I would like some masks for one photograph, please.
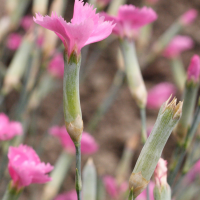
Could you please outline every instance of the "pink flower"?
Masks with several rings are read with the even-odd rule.
[[[198,55],[194,55],[191,60],[190,63],[189,67],[187,71],[187,80],[190,81],[198,82],[199,81],[200,71],[200,59]]]
[[[75,153],[75,148],[74,144],[66,130],[65,126],[59,127],[60,126],[55,126],[50,129],[50,134],[59,138],[60,141],[63,146],[68,153],[73,154]],[[82,133],[81,146],[81,150],[82,154],[91,154],[95,153],[98,149],[98,146],[96,142],[93,137],[89,134],[85,132]]]
[[[20,34],[16,33],[11,33],[8,37],[6,46],[8,46],[6,47],[12,50],[14,50],[18,49],[19,45],[20,46],[22,40],[22,36]]]
[[[163,57],[164,56],[168,58],[171,58],[179,56],[182,52],[193,48],[194,44],[193,40],[189,37],[188,36],[184,36],[178,35],[179,36],[175,36],[171,41],[166,48],[163,53]]]
[[[154,197],[153,192],[155,184],[151,181],[150,181],[149,185],[149,189],[150,199],[153,200],[154,200]],[[146,200],[147,199],[146,192],[146,188],[137,198],[137,200]]]
[[[171,94],[174,94],[176,90],[174,85],[170,83],[166,82],[164,82],[159,84],[158,84],[148,91],[147,104],[147,108],[152,109],[159,109],[164,102],[169,98]]]
[[[188,173],[186,176],[186,177],[189,182],[193,182],[198,176],[199,178],[200,172],[200,160],[196,162],[196,163]]]
[[[167,184],[167,161],[161,158],[160,158],[157,165],[155,170],[154,173],[155,181],[157,186],[159,187],[163,186]]]
[[[75,190],[70,190],[72,191],[66,192],[57,196],[54,200],[77,200],[77,195]]]
[[[31,15],[28,15],[24,16],[21,20],[21,25],[26,31],[30,29],[30,28],[33,24],[33,19]]]
[[[138,33],[138,29],[145,25],[146,25],[152,22],[157,19],[157,15],[153,10],[153,9],[145,7],[141,8],[141,9],[136,7],[132,5],[124,5],[119,7],[118,13],[116,17],[112,16],[109,15],[103,12],[101,14],[103,17],[104,15],[106,20],[112,21],[116,23],[116,25],[113,29],[113,33],[117,35],[122,38],[125,37],[130,38],[134,38],[136,33]]]
[[[116,181],[114,177],[110,176],[105,176],[103,179],[104,184],[107,192],[112,198],[114,198],[118,197],[119,194],[126,191],[128,188],[128,183],[126,182],[123,183],[119,186],[118,186]]]
[[[56,13],[52,13],[51,17],[47,16],[44,17],[39,14],[36,14],[36,18],[33,18],[36,23],[50,30],[55,32],[62,41],[69,56],[71,55],[73,51],[79,55],[82,47],[89,44],[100,41],[104,39],[110,35],[114,26],[111,22],[104,22],[104,18],[95,13],[96,10],[92,6],[87,3],[84,5],[83,1],[75,0],[74,9],[74,13],[71,22],[67,23],[62,17],[58,17]]]
[[[19,122],[14,121],[10,121],[8,117],[3,113],[0,113],[0,140],[9,140],[13,138],[14,136],[23,134],[23,129],[21,123]]]
[[[48,69],[49,73],[56,77],[61,78],[63,77],[64,71],[64,61],[62,53],[57,53],[51,60],[48,66]]]
[[[9,159],[8,168],[11,178],[12,176],[13,184],[14,186],[20,189],[21,188],[29,185],[33,183],[39,183],[37,184],[45,183],[51,181],[51,178],[46,174],[53,170],[53,167],[49,163],[45,165],[45,163],[41,162],[38,156],[34,150],[30,147],[25,145],[21,145],[18,147],[9,147],[8,158]]]
[[[180,20],[183,24],[184,25],[188,25],[192,23],[193,23],[193,22],[197,17],[198,13],[196,9],[191,9],[189,10],[182,15],[180,19]]]

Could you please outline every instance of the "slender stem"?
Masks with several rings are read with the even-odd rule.
[[[2,200],[17,200],[19,197],[22,191],[22,189],[19,190],[13,187],[12,186],[12,182],[10,182],[7,188]]]
[[[176,84],[181,92],[182,90],[183,92],[184,88],[186,79],[186,73],[182,62],[180,58],[181,57],[175,57],[177,58],[173,58],[169,61],[171,61],[171,66],[172,74]]]
[[[142,144],[144,144],[145,143],[147,139],[146,124],[146,112],[145,108],[140,108],[140,112],[142,125],[142,132],[141,130],[142,136]]]
[[[77,196],[78,200],[81,200],[82,199],[81,194],[82,187],[81,176],[81,143],[75,143],[76,153],[76,181],[75,181]]]
[[[120,69],[119,68],[115,75],[113,82],[110,88],[106,97],[92,118],[92,119],[89,123],[87,127],[87,131],[91,133],[93,132],[101,119],[105,114],[108,110],[116,98],[120,88],[122,86],[125,75],[124,71]]]
[[[149,189],[149,185],[148,183],[146,190],[146,194],[147,200],[150,200],[150,193]]]
[[[131,189],[129,193],[129,195],[128,200],[135,200],[134,194],[133,193],[133,189]]]

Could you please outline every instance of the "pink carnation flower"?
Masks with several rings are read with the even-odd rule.
[[[13,182],[13,185],[19,189],[23,187],[27,186],[33,183],[39,183],[37,184],[45,183],[51,181],[51,178],[46,174],[53,170],[53,167],[49,163],[45,165],[45,163],[41,162],[38,156],[34,150],[30,147],[25,145],[21,145],[18,147],[9,147],[8,157],[9,161],[8,166],[9,173],[12,178]]]
[[[189,67],[187,71],[187,80],[190,81],[198,82],[199,81],[200,71],[200,59],[198,55],[194,55],[191,60],[190,63]]]
[[[164,82],[159,84],[158,84],[152,88],[152,89],[148,91],[147,104],[147,108],[152,109],[159,109],[164,102],[169,98],[171,94],[174,94],[176,90],[174,85],[170,83],[166,82]]]
[[[193,22],[197,17],[198,13],[196,9],[191,9],[186,12],[181,16],[180,20],[184,25],[188,25],[192,23],[193,23]]]
[[[33,24],[33,19],[31,15],[28,15],[24,16],[21,20],[21,25],[26,31],[30,29],[30,28]]]
[[[114,26],[111,22],[104,22],[104,18],[95,13],[96,10],[92,6],[85,2],[85,6],[83,1],[75,0],[74,9],[74,13],[71,22],[67,23],[62,17],[58,17],[56,13],[52,12],[51,17],[47,16],[44,17],[39,14],[36,14],[36,18],[33,18],[36,23],[50,30],[55,32],[62,41],[69,57],[73,51],[79,55],[82,47],[89,44],[100,41],[104,39],[110,35]]]
[[[179,36],[175,36],[171,41],[166,48],[163,53],[163,57],[164,56],[168,58],[171,58],[179,56],[182,52],[193,48],[194,44],[193,40],[189,37],[188,36],[184,36],[178,35]]]
[[[22,36],[20,34],[16,33],[12,33],[8,36],[7,40],[7,44],[6,45],[8,49],[14,50],[18,49],[18,48],[20,45],[22,40]]]
[[[9,140],[13,138],[14,136],[23,134],[23,129],[21,123],[19,122],[14,121],[10,121],[8,117],[3,113],[0,113],[0,140]]]
[[[61,53],[57,53],[51,60],[48,66],[48,69],[49,73],[56,77],[61,78],[63,77],[64,71],[64,63],[63,54]]]
[[[63,146],[68,153],[73,154],[75,153],[75,148],[74,144],[66,130],[65,126],[59,127],[60,126],[55,126],[50,129],[50,134],[59,138],[60,141]],[[81,153],[84,154],[91,154],[95,153],[98,149],[98,145],[94,139],[91,135],[85,132],[82,133],[81,146]]]
[[[150,199],[153,200],[154,200],[154,197],[153,192],[155,184],[151,181],[150,181],[149,185],[149,189]],[[137,198],[137,200],[146,200],[147,199],[146,188]]]
[[[57,196],[54,200],[77,200],[77,195],[75,190],[71,190],[73,191],[66,192]]]
[[[145,25],[146,25],[152,22],[157,19],[157,15],[153,10],[153,9],[145,7],[141,8],[138,8],[132,5],[122,5],[124,6],[120,6],[117,16],[111,16],[107,14],[104,12],[101,13],[102,16],[105,16],[105,19],[109,21],[112,21],[116,23],[116,25],[113,29],[113,33],[117,35],[122,38],[125,37],[130,38],[134,38],[137,33],[138,33],[138,29]]]
[[[112,198],[114,198],[118,197],[119,194],[125,192],[128,188],[128,183],[126,182],[123,183],[119,186],[118,186],[116,181],[114,177],[110,176],[105,176],[103,179],[104,184],[107,192]]]

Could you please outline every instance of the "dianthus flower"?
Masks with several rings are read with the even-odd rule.
[[[10,49],[13,50],[19,49],[18,48],[20,45],[22,40],[22,36],[20,34],[16,33],[11,33],[8,37],[6,46]]]
[[[61,78],[63,77],[64,71],[64,63],[63,54],[61,53],[57,53],[51,60],[48,66],[48,69],[49,73],[56,77]]]
[[[62,41],[65,47],[68,56],[69,58],[73,51],[75,54],[79,55],[82,47],[89,44],[100,41],[104,39],[110,35],[114,26],[111,22],[105,22],[103,17],[99,17],[99,14],[95,14],[96,9],[93,9],[93,6],[83,2],[84,1],[75,0],[73,17],[68,24],[61,16],[59,17],[56,13],[52,12],[51,18],[49,15],[44,17],[39,14],[36,14],[36,18],[33,18],[36,23],[50,30],[55,32]]]
[[[188,36],[184,36],[178,35],[174,37],[171,41],[166,48],[163,53],[163,57],[164,56],[168,58],[173,58],[179,56],[182,52],[190,49],[193,48],[194,44],[193,40]]]
[[[57,196],[54,200],[77,200],[77,195],[75,190],[71,190],[73,191],[69,191],[64,193]]]
[[[61,143],[65,149],[68,153],[73,154],[75,153],[75,148],[74,144],[69,135],[67,131],[66,130],[65,126],[61,127],[57,126],[55,126],[51,128],[49,132],[50,132],[51,135],[58,137]],[[81,152],[84,154],[91,154],[95,153],[98,149],[98,145],[94,139],[91,135],[85,132],[82,133],[81,146]]]
[[[9,120],[8,115],[7,117],[4,113],[0,113],[0,140],[4,140],[3,141],[12,139],[13,137],[17,135],[21,135],[23,133],[23,129],[21,124],[20,122],[12,121]]]
[[[160,108],[163,103],[164,102],[168,99],[170,95],[175,93],[176,90],[174,85],[170,83],[166,82],[162,82],[164,83],[160,83],[155,86],[148,91],[147,103],[147,107],[151,109],[156,109]]]
[[[8,156],[9,161],[8,166],[8,170],[13,182],[13,186],[19,189],[29,185],[33,183],[39,183],[37,184],[45,183],[52,180],[51,179],[47,173],[49,173],[54,168],[50,164],[46,164],[40,161],[40,159],[36,153],[31,147],[25,145],[21,145],[18,147],[9,147]]]
[[[112,21],[117,24],[116,25],[113,29],[113,33],[122,38],[126,37],[129,38],[134,38],[137,33],[138,33],[138,29],[156,20],[157,19],[157,15],[153,10],[153,9],[145,7],[141,8],[138,8],[132,5],[122,5],[124,6],[120,6],[117,16],[111,16],[103,12],[102,11],[101,15],[106,17],[104,18],[109,21]]]

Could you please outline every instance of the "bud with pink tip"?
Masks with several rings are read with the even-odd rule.
[[[54,200],[77,200],[77,195],[75,190],[71,190],[71,191],[66,192],[57,196]]]
[[[49,172],[52,171],[53,167],[49,164],[50,163],[46,164],[40,161],[40,159],[36,153],[31,147],[25,145],[21,145],[18,147],[9,147],[8,158],[9,159],[8,168],[9,173],[12,178],[12,183],[13,187],[19,189],[29,185],[33,183],[37,183],[40,184],[45,183],[51,181],[51,179],[48,175]]]
[[[189,81],[191,81],[195,83],[198,83],[199,82],[200,70],[200,59],[198,55],[194,55],[191,60],[187,73],[187,81],[191,82]]]
[[[191,37],[187,36],[184,36],[178,35],[174,37],[165,49],[163,53],[163,57],[164,56],[168,58],[173,58],[178,56],[184,51],[192,49],[194,45],[194,43]]]
[[[14,50],[18,49],[18,48],[20,45],[22,40],[22,36],[20,34],[16,33],[13,33],[9,35],[7,41],[7,45],[6,43],[7,48],[11,49],[9,50]]]
[[[191,9],[189,10],[182,15],[180,19],[180,22],[184,25],[188,25],[192,23],[193,23],[193,22],[197,17],[198,13],[196,9]]]
[[[152,109],[159,109],[164,102],[168,99],[171,94],[174,95],[176,91],[176,89],[174,85],[170,83],[166,82],[161,82],[163,83],[160,83],[155,86],[148,91],[147,106],[147,108]]]
[[[67,131],[66,130],[65,126],[59,127],[60,126],[55,126],[51,128],[49,132],[50,132],[51,135],[58,137],[61,143],[65,149],[69,154],[75,154],[75,148],[74,144],[69,135]],[[98,145],[93,137],[89,134],[85,132],[82,133],[81,146],[81,150],[82,154],[91,154],[95,153],[98,149]]]
[[[0,141],[4,141],[12,139],[14,136],[23,134],[23,128],[21,123],[20,122],[12,121],[9,120],[8,115],[7,117],[4,113],[0,113]]]
[[[167,182],[167,161],[161,158],[160,158],[156,167],[154,174],[156,185],[154,189],[154,196],[155,200],[171,200],[171,189]]]

